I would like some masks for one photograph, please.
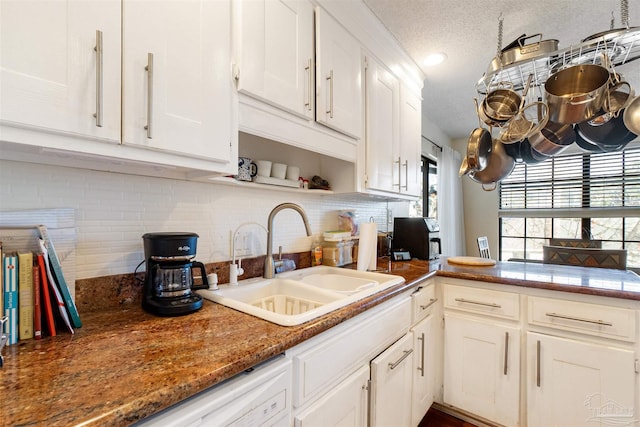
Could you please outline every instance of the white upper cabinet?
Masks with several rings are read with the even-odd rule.
[[[399,114],[400,109],[399,102],[399,83],[396,77],[373,58],[367,57],[365,66],[366,86],[366,156],[365,160],[366,166],[366,188],[387,191],[398,191],[398,185],[394,188],[394,184],[398,178],[398,172],[394,170],[394,161],[399,151],[400,134],[399,123],[400,119]]]
[[[121,2],[117,0],[83,1],[37,1],[1,0],[0,9],[0,124],[56,132],[116,143],[120,142],[120,88]]]
[[[143,0],[124,0],[123,8],[123,143],[172,152],[234,165],[236,156],[231,143],[232,122],[231,105],[230,42],[230,1],[181,0],[153,2]]]
[[[238,91],[258,98],[270,104],[310,120],[314,119],[315,90],[314,79],[315,57],[313,36],[314,26],[314,6],[306,0],[248,0],[235,2],[235,9],[237,16],[235,33],[238,39],[237,69]]]
[[[400,161],[399,175],[400,192],[413,196],[419,196],[421,189],[421,107],[421,97],[412,92],[407,88],[403,86],[401,90],[400,117],[400,137],[399,154],[397,157]]]
[[[419,196],[421,185],[421,99],[400,82],[387,68],[372,57],[367,57],[365,62],[366,100],[366,155],[364,160],[366,165],[365,188],[371,190],[396,193],[405,196]]]
[[[316,25],[316,120],[321,123],[333,129],[358,139],[362,136],[362,93],[361,70],[361,47],[358,41],[325,11],[319,7],[316,7],[315,21]]]
[[[0,130],[3,147],[2,158],[46,163],[140,174],[185,177],[207,174],[229,174],[237,170],[237,119],[232,101],[233,84],[230,67],[231,51],[231,1],[177,0],[154,2],[139,0],[55,1],[4,1],[0,2]]]

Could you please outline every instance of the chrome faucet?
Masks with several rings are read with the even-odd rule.
[[[273,257],[273,223],[275,215],[282,210],[287,209],[292,209],[298,212],[302,218],[306,230],[307,236],[311,236],[312,234],[308,219],[305,212],[301,206],[293,203],[282,203],[274,208],[270,213],[268,218],[267,241],[267,252],[265,260],[263,277],[269,279],[274,278],[275,264]]]

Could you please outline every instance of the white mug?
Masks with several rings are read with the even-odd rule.
[[[299,167],[295,166],[289,166],[287,167],[286,178],[288,180],[292,180],[296,181],[299,179],[300,175],[300,171]]]
[[[266,177],[271,177],[272,162],[267,160],[256,160],[255,162],[257,166],[257,175],[259,176]]]
[[[275,178],[281,179],[285,179],[287,169],[287,165],[286,164],[278,163],[273,163],[272,165],[271,176]]]

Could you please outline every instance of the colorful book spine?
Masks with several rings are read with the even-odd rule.
[[[33,296],[34,304],[33,309],[34,313],[33,317],[34,325],[34,339],[38,340],[42,338],[42,307],[41,300],[40,283],[41,283],[39,266],[37,264],[32,267],[33,273]]]
[[[34,302],[33,304],[33,252],[18,252],[18,291],[19,317],[19,340],[33,339]]]
[[[46,325],[50,336],[56,336],[56,330],[55,325],[49,292],[49,288],[48,279],[45,262],[45,255],[42,253],[37,255],[38,264],[41,281],[41,303],[43,307],[44,322]]]
[[[6,327],[6,332],[8,336],[7,345],[16,344],[18,340],[18,259],[16,255],[6,254],[3,260],[4,303],[4,315],[8,317],[8,321]]]
[[[51,269],[55,278],[67,311],[74,327],[79,328],[82,326],[78,311],[63,274],[61,265],[52,242],[49,237],[47,229],[45,225],[39,225],[38,230],[41,237],[45,244]]]
[[[68,313],[65,307],[65,304],[56,283],[51,266],[44,240],[40,239],[39,242],[45,263],[51,297],[51,302],[53,311],[57,307],[60,317],[71,334],[75,333],[74,332]]]
[[[4,268],[3,261],[4,259],[2,243],[0,240],[0,320],[4,315],[4,282],[3,280]],[[3,332],[2,328],[2,324],[0,324],[0,336]]]

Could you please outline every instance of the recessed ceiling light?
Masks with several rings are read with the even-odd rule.
[[[426,66],[434,66],[439,64],[446,60],[447,56],[445,53],[435,53],[429,55],[424,59],[423,64]]]

